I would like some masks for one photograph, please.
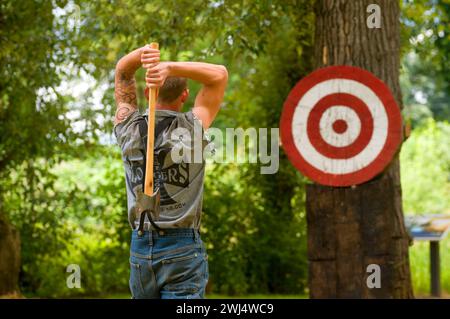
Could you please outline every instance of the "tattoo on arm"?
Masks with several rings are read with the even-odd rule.
[[[135,80],[134,75],[130,77],[130,76],[122,71],[118,70],[116,75],[115,84],[115,97],[117,108],[114,123],[117,124],[125,120],[133,111],[137,109],[136,83]]]
[[[123,103],[118,106],[115,114],[114,123],[115,125],[120,123],[127,119],[129,115],[131,115],[136,109],[136,108],[131,106],[131,105],[124,103]]]

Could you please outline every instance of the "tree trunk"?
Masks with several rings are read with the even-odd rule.
[[[18,291],[18,283],[20,267],[20,241],[19,234],[6,220],[0,212],[0,295],[15,295]]]
[[[315,185],[307,186],[306,195],[308,238],[309,282],[311,298],[413,298],[410,274],[408,253],[409,237],[404,225],[398,155],[383,174],[371,181],[355,187],[337,188]],[[399,82],[400,37],[399,10],[398,0],[317,0],[315,9],[316,15],[315,48],[316,68],[333,65],[347,65],[360,67],[373,73],[389,86],[395,97],[398,105],[402,106]],[[366,11],[368,6],[374,3],[381,7],[381,28],[368,28],[366,21],[370,14]],[[373,273],[366,268],[372,263],[380,266],[381,288],[368,288],[367,277]]]

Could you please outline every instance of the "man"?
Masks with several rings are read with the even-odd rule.
[[[212,123],[219,110],[224,94],[228,78],[227,69],[220,65],[192,62],[160,62],[160,51],[147,45],[132,52],[120,59],[116,66],[115,81],[115,96],[117,107],[115,118],[114,132],[121,149],[125,170],[128,205],[128,218],[133,229],[130,253],[130,287],[133,298],[203,298],[208,277],[207,255],[199,233],[201,214],[205,162],[174,158],[172,150],[181,143],[189,151],[193,150],[192,145],[175,133],[177,129],[182,129],[190,133],[191,137],[195,139],[195,132],[200,131],[200,145],[206,146],[203,133]],[[136,208],[142,197],[145,169],[145,164],[147,129],[147,115],[140,113],[137,105],[135,73],[141,65],[146,69],[146,95],[149,88],[159,88],[156,112],[154,162],[155,187],[159,187],[161,195],[160,210],[159,216],[145,216],[143,231],[138,231],[140,224],[140,211]],[[203,85],[196,97],[193,108],[185,113],[180,112],[189,95],[187,79],[199,82]]]

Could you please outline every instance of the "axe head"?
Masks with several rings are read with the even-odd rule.
[[[136,201],[136,210],[139,215],[145,211],[151,214],[152,220],[158,220],[160,213],[160,191],[158,187],[155,192],[150,196],[146,194],[142,191],[142,187],[135,187]]]

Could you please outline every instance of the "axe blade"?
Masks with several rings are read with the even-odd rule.
[[[158,220],[160,213],[160,190],[158,187],[155,192],[150,196],[142,192],[142,188],[136,190],[136,208],[138,213],[140,214],[146,211],[150,213],[153,220]]]

